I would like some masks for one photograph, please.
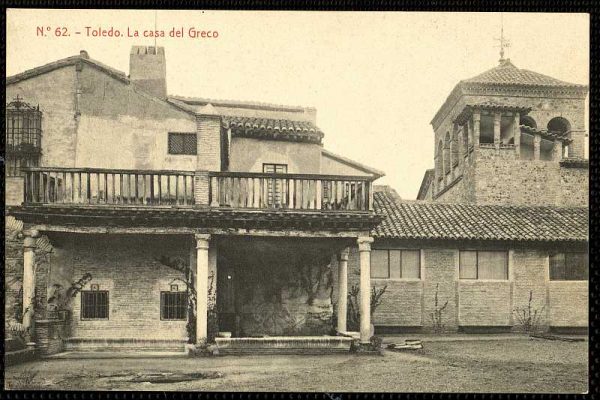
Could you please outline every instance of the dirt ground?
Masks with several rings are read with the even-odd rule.
[[[364,392],[521,392],[582,393],[588,391],[588,342],[562,342],[542,340],[444,342],[424,343],[424,349],[401,352],[384,351],[382,356],[370,355],[290,356],[229,356],[209,358],[95,359],[78,360],[62,359],[39,361],[8,367],[5,372],[5,387],[10,389],[86,390],[221,391],[311,391],[335,393],[355,391]],[[153,374],[207,373],[209,378],[173,383],[158,383],[138,382],[141,374]]]

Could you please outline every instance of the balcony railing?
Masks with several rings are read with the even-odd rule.
[[[31,167],[25,169],[24,192],[25,203],[49,203],[93,205],[120,205],[185,206],[194,204],[194,173],[185,171],[139,170],[124,170],[81,168],[63,168]]]
[[[372,203],[372,191],[371,182],[368,177],[327,175],[295,174],[253,173],[224,172],[210,172],[210,206],[257,209],[271,209],[336,211],[370,211]]]
[[[209,184],[205,186],[195,183],[195,173],[191,171],[131,170],[80,168],[30,167],[24,169],[24,200],[26,204],[104,205],[109,206],[205,206],[240,209],[312,210],[317,211],[372,211],[372,183],[370,177],[306,174],[245,173],[235,172],[211,172],[201,180]],[[195,195],[208,200],[208,204],[195,204]],[[194,192],[207,189],[206,195]]]

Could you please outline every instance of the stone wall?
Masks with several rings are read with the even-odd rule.
[[[586,167],[562,167],[558,161],[528,160],[516,159],[513,149],[505,149],[479,148],[474,151],[474,163],[463,166],[463,174],[443,187],[447,189],[433,199],[439,202],[516,205],[587,206],[589,189],[588,183],[589,171]]]

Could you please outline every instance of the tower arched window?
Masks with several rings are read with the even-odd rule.
[[[449,132],[446,132],[444,143],[443,159],[444,171],[445,174],[449,174],[451,170],[451,137]]]
[[[22,168],[30,166],[38,166],[41,154],[42,114],[38,107],[34,107],[23,101],[18,95],[17,98],[6,105],[5,112],[6,162],[6,172],[7,176],[23,176]]]
[[[458,133],[456,129],[455,128],[452,132],[451,143],[451,154],[452,168],[454,168],[458,165],[459,161],[458,152],[460,143],[459,142],[458,137]]]
[[[519,125],[524,125],[534,129],[537,129],[537,124],[535,120],[530,116],[526,115],[524,115],[520,117]]]
[[[444,175],[443,166],[443,143],[440,139],[440,141],[437,147],[436,155],[435,159],[436,163],[436,168],[438,179],[438,181],[442,179]]]
[[[562,117],[554,117],[549,121],[547,125],[547,129],[549,132],[566,139],[571,139],[571,126],[570,122],[566,119]],[[569,157],[570,155],[570,140],[564,142],[565,144],[563,147],[563,157]]]
[[[570,124],[568,120],[562,117],[555,117],[550,120],[547,125],[547,131],[563,136],[569,133],[571,129]]]

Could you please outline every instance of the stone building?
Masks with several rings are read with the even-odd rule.
[[[183,349],[186,342],[200,344],[215,340],[223,352],[287,350],[347,351],[356,329],[360,343],[367,344],[374,330],[438,330],[430,314],[440,311],[446,329],[516,327],[514,309],[526,304],[530,291],[547,327],[587,326],[587,163],[582,158],[585,87],[565,83],[515,68],[508,60],[479,78],[459,83],[432,123],[442,147],[419,192],[419,202],[403,202],[391,188],[373,186],[383,172],[324,150],[314,108],[168,95],[166,80],[167,61],[164,48],[134,46],[131,52],[129,76],[81,53],[7,78],[6,273],[6,331],[26,331],[43,355],[60,351],[115,348]],[[388,286],[371,322],[371,287]],[[514,86],[499,81],[520,76]],[[526,78],[544,80],[535,84],[520,82]],[[508,194],[517,185],[524,193]],[[484,82],[498,75],[496,83]]]

